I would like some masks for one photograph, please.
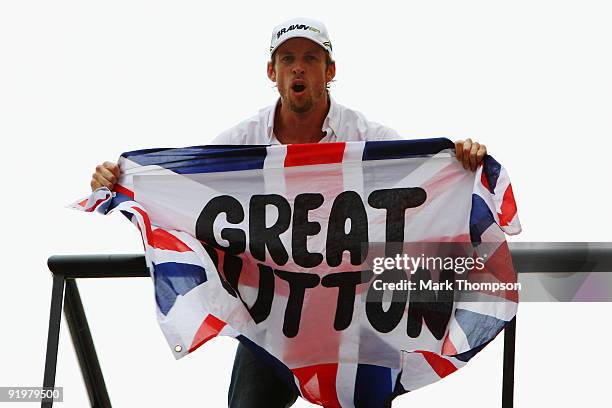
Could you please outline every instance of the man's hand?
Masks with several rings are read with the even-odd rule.
[[[463,164],[464,170],[469,168],[473,171],[475,171],[477,167],[481,162],[483,158],[487,153],[486,146],[482,144],[475,142],[468,138],[464,142],[463,140],[459,140],[455,142],[456,155],[457,160]]]
[[[90,184],[92,192],[101,187],[106,187],[111,190],[117,182],[120,174],[120,170],[118,164],[107,161],[97,166],[95,172],[92,176]]]

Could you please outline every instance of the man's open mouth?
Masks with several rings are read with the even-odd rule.
[[[304,91],[306,87],[304,84],[300,83],[295,83],[297,84],[293,84],[291,88],[294,92],[299,93],[303,92]]]

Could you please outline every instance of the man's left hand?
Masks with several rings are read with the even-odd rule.
[[[458,161],[462,163],[465,170],[469,168],[473,171],[475,171],[487,153],[486,146],[477,142],[473,142],[469,138],[465,140],[457,140],[455,143],[456,157]]]

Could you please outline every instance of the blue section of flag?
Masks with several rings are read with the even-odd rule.
[[[111,198],[106,201],[99,204],[95,209],[96,212],[103,214],[107,214],[112,208],[112,198]]]
[[[213,145],[175,149],[159,149],[145,150],[123,153],[122,156],[143,166],[150,165],[160,166],[179,174],[190,174],[246,170],[263,168],[264,161],[266,156],[266,146],[262,145],[237,146],[232,145]]]
[[[166,262],[167,263],[153,264],[154,270],[154,283],[157,303],[161,312],[166,315],[174,304],[178,295],[184,295],[192,289],[207,281],[206,273],[204,268],[196,265],[182,263]]]
[[[452,356],[458,360],[463,362],[467,362],[485,347],[489,342],[486,342],[486,343],[462,353]]]
[[[455,317],[459,325],[467,337],[468,343],[471,347],[475,347],[491,340],[504,328],[507,323],[506,321],[498,319],[492,316],[486,315],[463,309],[455,309]]]
[[[495,190],[498,179],[501,172],[501,166],[493,157],[486,155],[483,160],[483,172],[487,181],[489,187],[489,191],[491,194],[495,194]]]
[[[390,368],[366,364],[358,364],[355,382],[354,401],[356,407],[383,407],[388,399],[392,396],[394,390],[394,386]]]
[[[125,216],[128,220],[132,221],[132,220],[134,216],[133,214],[125,210],[121,210],[121,214]]]
[[[115,208],[116,207],[122,203],[128,201],[134,201],[134,199],[122,193],[116,192],[115,191],[114,196],[111,200],[110,205],[108,211]]]
[[[454,143],[448,139],[444,138],[435,138],[433,139],[399,140],[385,141],[378,141],[366,142],[363,153],[362,160],[375,160],[396,159],[412,157],[424,155],[436,154],[445,149],[454,148]]]
[[[478,194],[472,194],[472,204],[469,221],[471,242],[474,243],[481,243],[481,236],[487,228],[495,222],[492,212],[483,199]]]

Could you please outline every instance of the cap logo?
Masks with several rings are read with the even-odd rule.
[[[277,39],[278,39],[284,34],[292,30],[298,29],[299,30],[308,30],[320,33],[320,30],[310,26],[302,24],[297,24],[293,25],[293,24],[288,27],[283,28],[278,31],[277,34]]]

